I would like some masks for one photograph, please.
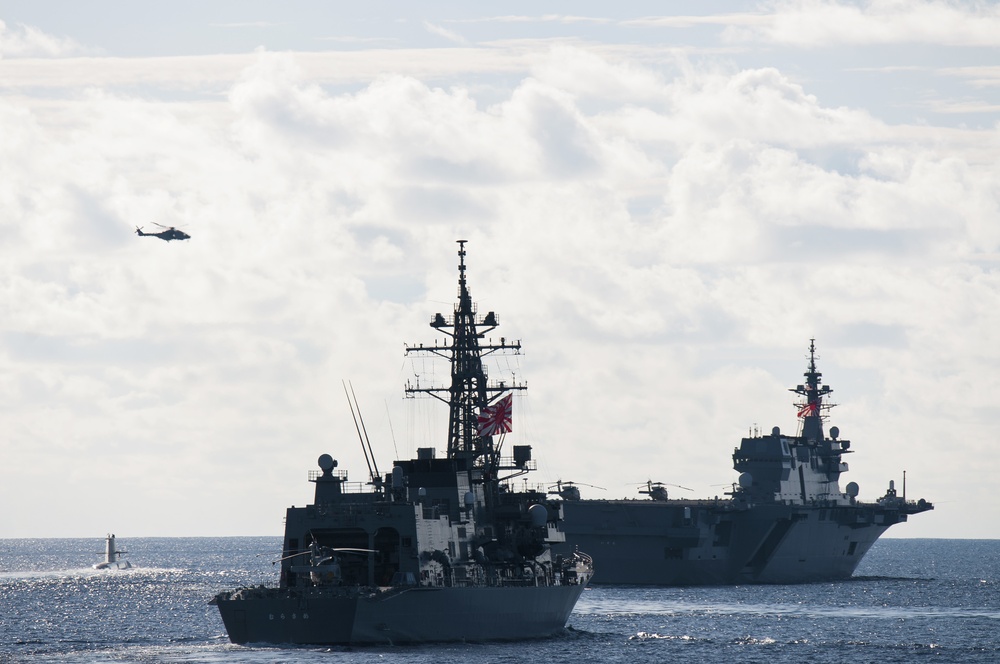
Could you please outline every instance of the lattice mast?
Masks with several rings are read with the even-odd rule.
[[[405,349],[405,353],[431,353],[447,359],[451,365],[451,385],[447,387],[422,387],[408,382],[404,391],[409,398],[423,392],[449,404],[450,410],[447,454],[449,458],[470,457],[487,469],[495,472],[500,466],[499,450],[492,435],[480,436],[477,427],[478,414],[502,393],[527,388],[524,384],[489,381],[482,360],[482,356],[503,350],[519,354],[521,346],[520,341],[508,342],[502,337],[499,344],[483,341],[485,334],[499,326],[498,318],[492,310],[480,318],[467,284],[465,258],[465,240],[458,240],[459,272],[458,300],[451,317],[436,313],[429,325],[450,337],[450,343],[410,346]]]

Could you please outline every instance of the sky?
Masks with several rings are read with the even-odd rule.
[[[834,389],[829,419],[852,444],[841,486],[857,481],[862,501],[883,496],[890,480],[937,507],[889,530],[889,537],[1000,538],[1000,439],[1000,96],[1000,4],[935,0],[723,2],[507,2],[500,11],[472,2],[181,1],[173,2],[2,0],[0,4],[0,505],[0,538],[279,535],[286,507],[310,502],[317,456],[330,452],[355,482],[368,472],[344,388],[353,388],[382,473],[420,446],[444,450],[447,409],[432,399],[404,399],[406,381],[446,385],[448,366],[405,355],[405,344],[434,343],[433,314],[450,312],[457,293],[457,240],[466,240],[469,285],[480,311],[498,313],[497,337],[522,341],[523,353],[489,360],[490,377],[513,376],[529,388],[516,396],[510,444],[531,444],[538,470],[522,480],[531,486],[577,481],[587,497],[632,498],[645,481],[666,482],[676,498],[721,496],[736,480],[732,451],[750,431],[797,430],[794,386],[801,383],[811,338],[825,382]],[[192,239],[170,243],[134,232],[181,227]]]

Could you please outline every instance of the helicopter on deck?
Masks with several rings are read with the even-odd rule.
[[[693,489],[674,484],[669,484],[647,480],[646,484],[638,486],[640,494],[644,494],[649,496],[651,500],[658,501],[664,501],[668,500],[668,493],[666,487],[671,486],[690,491]],[[645,490],[642,489],[645,485]]]
[[[604,488],[589,484],[558,480],[556,484],[549,487],[547,493],[558,495],[565,500],[581,500],[581,494],[578,486],[585,486],[597,489],[604,490]]]
[[[190,238],[189,234],[174,227],[166,227],[153,221],[154,224],[164,229],[163,231],[148,233],[143,231],[141,227],[136,226],[136,234],[140,236],[154,236],[166,241],[177,240],[185,240]]]

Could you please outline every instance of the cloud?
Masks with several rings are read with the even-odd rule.
[[[0,73],[0,85],[9,88],[62,88],[74,90],[83,87],[150,89],[154,84],[158,94],[202,92],[215,96],[224,94],[245,68],[255,65],[256,57],[254,53],[202,56],[182,56],[131,58],[103,57],[79,57],[56,60],[26,59],[6,61]],[[433,49],[372,49],[352,51],[306,52],[296,54],[296,61],[309,78],[317,83],[334,85],[365,84],[387,72],[420,77],[438,78],[476,71],[492,74],[524,73],[539,56],[523,46],[515,49],[453,47]]]
[[[941,0],[918,0],[914,2],[899,2],[895,0],[865,0],[861,2],[845,2],[841,0],[774,0],[760,5],[759,11],[701,15],[649,16],[621,21],[620,25],[633,28],[682,29],[703,26],[720,26],[722,41],[737,45],[755,43],[783,45],[812,49],[841,45],[910,44],[938,44],[966,47],[994,47],[1000,44],[1000,9],[988,3],[954,3]]]
[[[456,285],[455,239],[468,239],[471,286],[481,309],[500,312],[507,338],[525,338],[524,370],[540,405],[518,416],[519,431],[561,475],[593,481],[611,440],[622,456],[641,455],[700,489],[733,479],[726,459],[748,424],[795,426],[784,390],[803,370],[796,361],[813,335],[828,358],[823,370],[837,387],[861,370],[873,374],[845,391],[844,431],[866,431],[861,485],[875,488],[899,461],[873,441],[905,429],[914,478],[936,476],[938,433],[973,449],[995,391],[1000,305],[993,258],[1000,250],[996,132],[885,124],[861,108],[831,107],[779,68],[704,64],[675,59],[655,68],[589,48],[561,47],[519,56],[461,49],[509,76],[488,102],[477,98],[470,83],[423,75],[452,70],[440,52],[425,53],[412,70],[380,74],[347,90],[327,83],[361,75],[386,61],[261,51],[224,62],[234,70],[223,98],[178,100],[168,92],[138,95],[105,87],[101,70],[59,101],[59,112],[1,97],[0,217],[0,424],[16,443],[16,455],[0,484],[31,497],[56,453],[81,504],[90,500],[87,485],[114,480],[113,463],[124,454],[146,481],[130,486],[137,506],[170,500],[151,534],[219,534],[217,522],[192,524],[206,486],[254,514],[279,515],[301,472],[318,453],[334,446],[344,468],[363,468],[349,418],[331,404],[351,377],[363,402],[408,424],[401,448],[440,443],[424,412],[404,416],[395,396],[414,363],[401,360],[401,342],[431,343],[430,315],[449,309]],[[133,236],[135,224],[185,225],[193,239],[181,244]],[[275,532],[281,525],[247,515],[220,534]],[[621,487],[635,481],[635,464],[603,464],[601,476]],[[388,420],[370,418],[382,455],[390,456]],[[440,382],[447,370],[420,366],[422,379]],[[23,520],[13,532],[32,533],[40,519]],[[330,61],[358,67],[347,73],[325,71]],[[274,493],[244,480],[264,474]],[[148,62],[118,63],[138,76]],[[122,517],[149,524],[146,512]],[[198,58],[176,67],[194,73]]]
[[[48,34],[33,26],[20,24],[10,27],[0,19],[0,58],[58,58],[84,54],[93,50],[85,48],[69,37],[58,37]]]
[[[528,15],[498,15],[479,18],[449,19],[445,22],[454,23],[552,23],[575,24],[582,23],[601,24],[614,23],[614,19],[595,17],[571,15],[547,14],[534,16]]]
[[[976,3],[959,5],[941,0],[920,0],[916,2],[899,2],[895,0],[870,0],[860,3],[848,3],[835,0],[779,0],[767,6],[765,19],[736,20],[725,30],[724,37],[733,42],[757,41],[808,48],[819,48],[851,44],[943,44],[967,47],[1000,45],[1000,8],[990,4]]]
[[[424,28],[430,33],[444,38],[449,41],[460,44],[466,44],[469,42],[463,37],[455,32],[425,20],[423,23]]]
[[[214,27],[218,27],[234,29],[253,28],[266,28],[277,27],[286,24],[266,21],[252,21],[248,22],[224,23],[216,23],[210,24]]]
[[[317,38],[321,41],[329,41],[348,44],[381,45],[397,45],[401,43],[401,39],[388,37],[359,37],[347,35],[335,36],[323,37]]]

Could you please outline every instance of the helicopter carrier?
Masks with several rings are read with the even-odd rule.
[[[823,401],[833,390],[822,382],[816,363],[815,340],[811,340],[805,382],[790,390],[803,398],[796,405],[800,428],[797,435],[784,435],[777,426],[767,435],[754,434],[743,439],[733,455],[734,469],[741,475],[725,499],[669,499],[666,485],[649,482],[642,500],[581,499],[579,486],[561,482],[556,491],[564,500],[566,543],[557,546],[563,553],[578,545],[600,563],[600,584],[711,585],[813,582],[848,579],[872,545],[892,525],[906,521],[908,517],[934,508],[927,500],[906,500],[904,471],[901,495],[890,480],[886,494],[872,502],[859,501],[859,484],[850,481],[842,492],[838,481],[849,468],[843,457],[852,452],[850,441],[842,438],[836,425],[824,433],[824,421],[832,405]]]
[[[506,640],[546,637],[561,632],[593,571],[591,558],[574,550],[553,556],[551,545],[563,541],[560,503],[541,491],[514,491],[510,480],[534,469],[530,446],[512,446],[510,457],[503,455],[504,434],[511,430],[511,399],[524,385],[488,382],[482,355],[520,351],[520,342],[483,343],[484,334],[499,326],[495,312],[479,316],[466,282],[465,240],[459,242],[459,297],[452,316],[434,315],[430,325],[447,336],[444,344],[408,346],[405,352],[441,355],[451,362],[451,381],[449,387],[406,386],[406,396],[433,396],[449,405],[447,455],[439,459],[434,448],[419,448],[415,459],[396,461],[390,473],[380,474],[355,401],[350,404],[370,472],[368,485],[350,482],[331,455],[323,454],[309,480],[315,484],[314,504],[287,509],[278,585],[241,588],[220,593],[214,599],[232,643],[355,644]]]

